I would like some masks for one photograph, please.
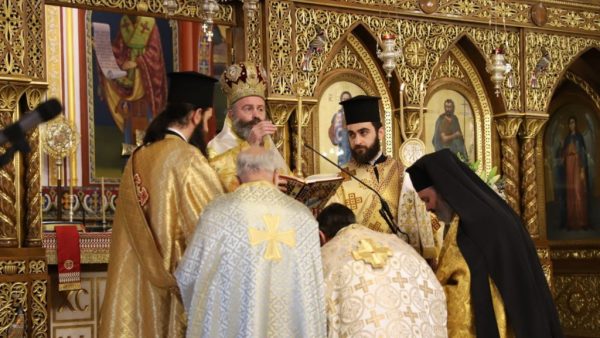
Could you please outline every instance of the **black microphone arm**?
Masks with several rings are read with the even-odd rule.
[[[60,114],[62,107],[59,101],[55,99],[51,99],[38,105],[33,111],[24,114],[20,120],[0,131],[0,147],[6,143],[10,143],[10,145],[2,155],[0,155],[0,167],[10,163],[18,150],[25,154],[31,150],[26,138],[26,133],[41,123],[48,121]]]
[[[304,146],[312,151],[346,174],[354,179],[365,187],[373,192],[379,198],[381,206],[380,213],[394,234],[398,235],[400,233],[408,237],[408,234],[404,232],[399,228],[394,220],[390,209],[388,204],[380,194],[374,189],[352,174],[347,170],[343,168],[326,157],[312,147],[307,144],[303,143]]]

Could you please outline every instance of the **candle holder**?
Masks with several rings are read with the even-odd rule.
[[[303,80],[296,82],[293,86],[296,93],[298,102],[296,112],[297,127],[296,154],[296,166],[294,174],[298,177],[304,177],[302,170],[302,133],[303,111],[302,101],[309,87],[309,83],[308,80]]]

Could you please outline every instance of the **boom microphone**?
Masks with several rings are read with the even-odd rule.
[[[14,144],[18,142],[24,134],[39,124],[50,120],[58,115],[62,111],[62,107],[60,103],[57,99],[51,99],[40,104],[32,111],[23,115],[19,121],[7,127],[4,131],[0,131],[0,146],[9,141]]]
[[[400,233],[408,237],[408,234],[402,231],[396,224],[388,204],[378,192],[374,189],[352,174],[347,170],[343,168],[326,157],[312,147],[307,144],[303,143],[304,146],[321,157],[352,178],[376,194],[380,201],[381,207],[379,211],[381,215],[384,219],[393,233],[397,235]]]
[[[24,153],[30,152],[30,148],[26,138],[26,132],[43,122],[45,122],[55,117],[62,111],[62,107],[58,100],[54,99],[51,99],[38,105],[34,110],[29,113],[24,114],[22,118],[17,122],[0,131],[0,146],[4,145],[5,143],[10,142],[11,146],[0,156],[0,167],[10,163],[18,150]]]

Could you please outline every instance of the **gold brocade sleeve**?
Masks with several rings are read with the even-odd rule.
[[[237,177],[236,168],[236,161],[239,153],[248,146],[248,142],[243,142],[236,146],[218,155],[209,152],[209,162],[211,166],[216,172],[223,187],[226,192],[233,192],[239,187],[240,183]]]
[[[456,240],[459,218],[455,217],[452,222],[444,240],[439,259],[439,264],[436,272],[436,276],[443,288],[446,295],[448,316],[447,326],[449,337],[475,337],[475,325],[473,309],[471,303],[470,282],[471,278],[469,268],[461,253]],[[507,320],[502,299],[497,288],[491,279],[489,279],[493,305],[499,332],[501,338],[510,337],[515,337],[507,324]]]

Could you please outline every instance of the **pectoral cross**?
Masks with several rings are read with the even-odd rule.
[[[267,242],[264,257],[267,260],[280,261],[282,257],[279,243],[283,243],[289,247],[295,247],[296,243],[295,238],[295,230],[293,229],[285,231],[278,231],[281,216],[265,214],[263,220],[266,226],[266,231],[252,227],[248,228],[250,244],[253,246],[259,245],[263,242]]]
[[[353,250],[352,253],[354,260],[362,260],[366,263],[371,265],[374,268],[380,268],[384,267],[387,261],[389,256],[392,256],[392,252],[389,248],[380,245],[370,238],[369,238],[359,240],[359,246],[358,250]]]

